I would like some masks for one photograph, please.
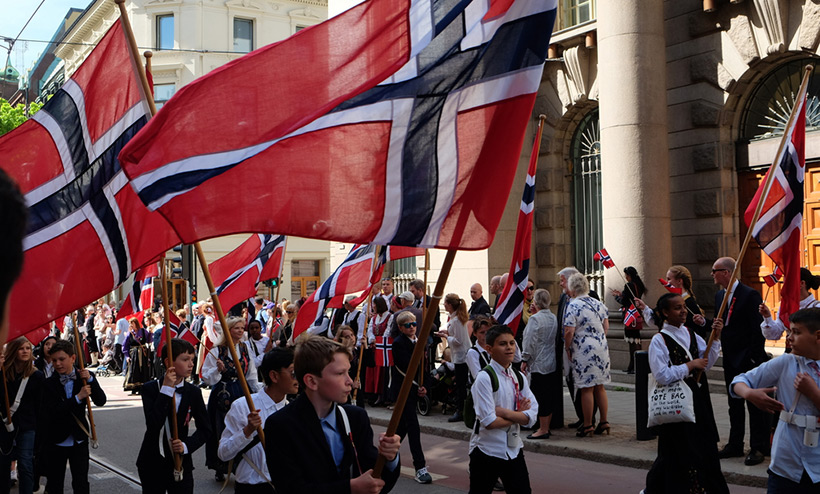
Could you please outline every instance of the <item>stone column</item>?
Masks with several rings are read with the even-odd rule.
[[[671,263],[671,218],[669,192],[669,170],[667,132],[666,67],[663,0],[605,0],[597,3],[598,53],[598,79],[600,86],[600,119],[602,158],[602,205],[604,245],[621,270],[629,265],[634,266],[652,293],[648,300],[654,302],[662,292],[655,279],[664,276]],[[606,272],[607,287],[621,289],[624,281],[613,269]]]

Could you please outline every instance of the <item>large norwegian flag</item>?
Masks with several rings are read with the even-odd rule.
[[[187,325],[180,334],[181,321],[179,319],[173,312],[169,312],[169,323],[171,335],[172,338],[179,338],[189,342],[196,348],[196,346],[200,341]],[[164,346],[166,342],[166,331],[163,330],[160,345],[161,349],[159,353],[161,355],[164,350]]]
[[[759,188],[744,214],[747,226],[753,218],[758,203],[764,198],[760,216],[752,231],[755,240],[780,269],[784,276],[778,318],[788,326],[788,316],[799,309],[800,295],[800,244],[804,194],[803,189],[805,169],[805,132],[806,94],[804,90],[797,98],[795,105],[797,116],[790,127],[786,129],[783,138],[782,154],[776,157],[767,174],[774,173],[768,192],[764,189],[767,181]]]
[[[180,242],[162,215],[148,211],[130,186],[117,158],[121,149],[145,124],[150,115],[121,24],[117,20],[72,76],[32,119],[0,138],[1,165],[18,183],[25,194],[29,210],[29,222],[24,245],[25,255],[23,272],[11,295],[10,339],[42,326],[102,296],[124,282],[133,271],[157,258],[158,254]]]
[[[504,211],[486,197],[508,196],[542,72],[555,16],[556,0],[519,0],[496,3],[488,20],[488,0],[437,2],[426,0],[369,0],[330,20],[222,66],[179,90],[120,155],[127,172],[144,203],[166,216],[186,242],[238,232],[269,232],[366,244],[482,249],[490,245]],[[243,183],[243,194],[231,199],[231,207],[213,199],[233,183]],[[213,118],[213,101],[226,108],[254,108],[250,111],[225,112],[217,122]],[[271,214],[256,214],[258,203],[265,203]],[[280,183],[299,184],[291,187],[273,186]],[[298,62],[299,71],[288,69]]]
[[[147,266],[137,271],[132,287],[119,310],[117,312],[117,318],[123,318],[141,312],[152,307],[154,300],[154,279],[159,276],[159,265],[155,263]]]
[[[521,202],[513,254],[508,278],[498,302],[494,316],[498,324],[505,325],[517,333],[522,314],[525,297],[525,293],[528,283],[534,207],[535,193],[535,179],[542,129],[540,125],[533,146],[523,194]]]
[[[223,306],[229,308],[251,297],[255,297],[257,292],[257,285],[264,280],[281,277],[283,265],[286,237],[282,235],[254,234],[233,251],[210,264],[210,269],[217,288],[217,293]]]
[[[380,249],[376,264],[371,273],[369,284],[356,299],[353,300],[349,303],[354,307],[358,306],[366,300],[374,285],[380,282],[387,262],[404,258],[420,256],[425,254],[425,249],[413,247],[387,246]],[[340,308],[342,305],[338,297],[330,302],[328,306],[332,308]]]
[[[293,335],[294,339],[311,326],[320,326],[326,309],[331,306],[340,307],[345,294],[357,292],[367,286],[369,281],[375,253],[377,246],[371,245],[355,245],[340,266],[324,281],[320,287],[311,294],[299,310],[293,329]]]

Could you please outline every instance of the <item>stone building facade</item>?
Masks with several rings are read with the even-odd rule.
[[[737,256],[746,230],[741,218],[776,150],[805,65],[816,61],[820,35],[820,5],[810,0],[664,0],[560,0],[558,19],[531,126],[533,136],[538,114],[547,115],[538,168],[534,248],[534,279],[557,295],[556,271],[567,265],[578,265],[599,289],[619,288],[625,283],[614,269],[605,272],[591,260],[594,252],[604,246],[620,268],[635,266],[650,289],[649,300],[654,301],[663,291],[656,281],[672,263],[687,265],[695,278],[695,295],[703,306],[711,306],[715,289],[710,276],[711,263],[719,256]],[[820,77],[810,82],[807,128],[804,228],[804,265],[820,273],[817,226],[820,135],[812,132],[816,128]],[[514,231],[518,200],[515,186],[508,202],[502,231],[490,251],[490,272],[502,271]],[[743,282],[761,288],[762,276],[771,272],[772,264],[759,249],[751,248],[742,267]],[[770,304],[778,304],[778,289],[770,290],[761,289]],[[607,303],[614,309],[614,300],[607,294]],[[524,171],[519,170],[519,183],[523,183]]]

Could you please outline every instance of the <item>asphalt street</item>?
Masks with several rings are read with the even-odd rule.
[[[109,399],[105,407],[93,409],[100,447],[91,453],[90,479],[92,492],[105,493],[127,493],[140,491],[135,463],[144,430],[140,396],[131,396],[121,390],[121,377],[99,378]],[[596,492],[619,493],[638,493],[643,486],[646,472],[642,470],[566,457],[527,452],[526,458],[534,493],[579,493]],[[422,442],[429,470],[435,481],[430,485],[418,485],[413,478],[411,455],[406,443],[402,445],[402,476],[392,492],[403,494],[445,494],[467,492],[469,487],[467,468],[467,442],[460,440],[445,438],[423,433]],[[222,486],[205,467],[204,447],[194,453],[196,494],[218,494]],[[731,486],[731,492],[742,494],[761,493],[765,490],[741,486]],[[70,492],[70,474],[66,474],[66,492]],[[233,492],[232,480],[223,492]],[[375,433],[384,431],[384,427],[374,426]]]

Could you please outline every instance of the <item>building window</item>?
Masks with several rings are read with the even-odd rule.
[[[251,52],[254,48],[253,37],[253,21],[249,19],[234,18],[233,34],[234,38],[233,49],[234,52],[245,53]]]
[[[317,289],[320,283],[320,261],[316,260],[293,260],[291,267],[291,300],[294,301],[298,300],[302,297],[307,297]]]
[[[603,247],[601,188],[601,156],[599,114],[597,107],[582,119],[572,139],[571,157],[573,166],[572,209],[573,240],[575,264],[579,271],[585,274],[590,281],[590,287],[600,293],[604,293],[602,265],[593,261],[594,253]]]
[[[168,84],[154,84],[154,98],[155,104],[157,109],[161,108],[167,100],[168,101],[174,94],[176,88],[174,83]]]
[[[566,29],[589,21],[595,18],[595,0],[562,0],[560,16],[561,20],[561,29]]]
[[[158,15],[156,18],[156,50],[169,50],[174,48],[174,17],[172,13],[167,15]]]

